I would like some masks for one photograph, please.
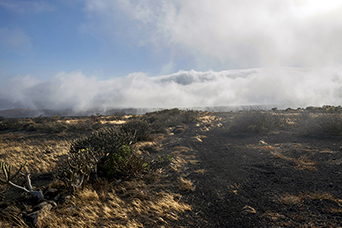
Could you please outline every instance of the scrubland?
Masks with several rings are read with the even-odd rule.
[[[75,117],[42,117],[19,119],[0,118],[0,162],[12,167],[12,174],[26,163],[20,173],[31,174],[32,187],[43,192],[45,201],[54,205],[35,225],[41,227],[243,227],[247,224],[254,227],[339,227],[342,216],[342,201],[340,176],[342,160],[342,118],[340,107],[326,106],[319,108],[277,110],[267,111],[255,109],[221,113],[173,109],[138,115],[127,115]],[[28,216],[37,210],[38,200],[21,190],[4,182],[0,186],[0,227],[31,227],[33,223]],[[19,173],[11,182],[27,187],[27,178]],[[0,170],[0,179],[6,180],[5,170]]]

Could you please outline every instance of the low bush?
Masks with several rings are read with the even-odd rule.
[[[67,159],[63,165],[59,166],[55,174],[55,178],[56,178],[64,182],[65,186],[68,187],[71,193],[75,191],[79,187],[81,186],[89,180],[91,172],[96,166],[99,160],[99,157],[97,153],[87,148],[85,149],[81,149],[75,153],[69,153]]]
[[[123,145],[119,150],[107,159],[98,165],[98,170],[103,172],[107,178],[114,178],[112,177],[121,178],[126,178],[136,174],[148,168],[147,162],[146,162],[140,157],[134,154],[131,149],[128,145]]]
[[[137,119],[129,121],[121,126],[120,130],[128,134],[134,135],[134,137],[136,141],[145,141],[150,140],[150,125],[146,120],[140,119]]]
[[[117,128],[106,128],[93,132],[90,136],[78,139],[73,142],[70,147],[70,153],[76,153],[82,149],[88,148],[94,151],[102,156],[110,156],[117,151],[124,145],[130,145],[134,140],[133,135],[129,133],[122,131]]]
[[[229,128],[229,132],[236,133],[267,133],[275,130],[284,129],[286,122],[281,116],[272,114],[273,113],[256,110],[251,110],[249,111],[243,111],[233,119],[231,124]]]
[[[297,123],[298,131],[299,133],[304,135],[323,136],[342,136],[342,115],[340,114],[326,113],[324,114],[302,114],[298,119]]]
[[[21,128],[23,124],[23,120],[18,118],[10,118],[6,119],[3,119],[0,123],[0,130],[16,129],[20,129]]]
[[[149,123],[150,123],[151,132],[156,133],[165,133],[167,127],[174,127],[183,123],[194,123],[198,122],[199,115],[199,111],[188,110],[184,111],[176,108],[175,109],[165,110],[149,113],[144,114],[144,119]]]
[[[81,176],[82,181],[89,179],[90,173],[93,169],[95,173],[108,178],[124,178],[129,177],[147,168],[147,164],[144,160],[133,153],[130,147],[130,145],[136,141],[135,137],[136,133],[135,126],[140,126],[136,121],[118,128],[108,128],[93,132],[90,136],[78,139],[72,142],[69,152],[69,157],[61,170],[57,173],[57,178],[63,180],[72,189],[80,184],[75,184],[76,179],[77,176]]]

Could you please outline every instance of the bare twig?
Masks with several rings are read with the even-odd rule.
[[[22,190],[28,193],[39,200],[43,200],[44,198],[42,191],[34,191],[32,187],[30,177],[30,173],[25,174],[22,174],[26,177],[28,188],[29,189],[27,189],[12,182],[12,179],[18,175],[20,172],[22,175],[21,171],[22,169],[26,164],[26,163],[22,165],[23,164],[20,164],[20,168],[17,170],[15,174],[11,176],[11,172],[12,166],[10,165],[8,165],[2,162],[0,162],[0,168],[1,168],[5,178],[0,178],[0,182],[4,184],[8,184],[12,186]]]

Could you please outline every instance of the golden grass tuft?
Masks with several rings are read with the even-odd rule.
[[[25,222],[20,214],[21,214],[21,210],[18,207],[14,206],[10,206],[4,210],[0,216],[1,219],[0,224],[1,225],[0,227],[14,227],[27,228],[29,227]]]
[[[55,169],[56,163],[60,157],[67,154],[69,149],[69,145],[70,141],[66,140],[57,141],[55,140],[32,140],[23,138],[25,139],[19,140],[4,140],[1,145],[0,151],[0,155],[7,164],[11,165],[15,168],[18,168],[20,163],[22,164],[27,162],[27,166],[31,172],[48,172]]]
[[[283,155],[285,154],[283,153],[288,154],[293,151],[307,152],[319,152],[318,150],[310,148],[306,148],[303,146],[305,145],[293,143],[295,144],[274,144],[273,146],[268,144],[262,140],[260,140],[258,145],[252,145],[250,144],[245,147],[249,148],[258,149],[263,151],[267,151],[271,153],[275,158],[281,159],[293,162],[296,168],[304,170],[308,170],[311,171],[316,170],[316,166],[317,162],[311,160],[306,156],[308,155],[304,155],[298,158],[292,158],[294,157]]]
[[[176,153],[186,153],[190,151],[191,151],[191,149],[187,147],[182,146],[178,146],[173,148],[175,154]]]
[[[181,196],[176,194],[164,192],[148,192],[147,186],[140,185],[140,186],[133,188],[133,182],[124,183],[120,186],[114,186],[110,184],[96,191],[92,189],[85,189],[77,193],[75,198],[54,210],[49,218],[44,219],[44,226],[49,227],[137,227],[141,227],[160,226],[178,218],[179,214],[192,209],[188,204],[180,202]],[[147,197],[140,199],[138,192],[146,191]]]
[[[316,167],[313,166],[317,164],[318,163],[310,160],[305,156],[302,156],[298,159],[293,159],[293,160],[295,163],[297,168],[304,170],[316,170]]]
[[[195,171],[197,173],[203,174],[207,173],[207,170],[203,169],[200,169]]]
[[[309,192],[308,197],[314,200],[316,199],[323,200],[329,200],[335,202],[339,204],[342,204],[342,200],[340,199],[338,199],[333,196],[329,193],[325,192],[324,193],[314,192],[315,193],[310,193]]]
[[[185,177],[180,177],[179,180],[179,189],[183,191],[193,191],[195,190],[195,186],[193,185],[192,181],[184,178]]]
[[[267,211],[262,215],[265,217],[266,217],[271,220],[275,221],[279,219],[284,219],[285,217],[285,216],[278,213],[273,212],[269,211]]]

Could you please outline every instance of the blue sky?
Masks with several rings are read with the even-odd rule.
[[[1,69],[11,75],[19,75],[29,74],[42,79],[56,74],[62,71],[68,72],[78,70],[104,79],[112,77],[121,77],[133,72],[146,72],[153,76],[162,73],[173,73],[169,70],[165,70],[172,59],[172,54],[169,47],[158,47],[150,43],[142,44],[149,31],[142,31],[139,27],[141,22],[133,20],[118,8],[119,1],[103,1],[114,7],[110,12],[98,12],[102,9],[88,9],[93,1],[73,1],[53,0],[49,1],[21,0],[0,0],[0,23],[2,44],[1,49]],[[191,60],[187,60],[187,54],[179,56],[174,61],[177,66],[173,71],[191,69]]]
[[[0,89],[0,109],[20,107],[37,108],[54,108],[51,103],[58,104],[58,108],[73,108],[76,103],[83,103],[79,108],[91,108],[91,104],[102,102],[107,106],[161,106],[171,102],[169,106],[213,105],[282,103],[288,105],[319,105],[330,101],[338,105],[342,98],[335,92],[328,92],[340,79],[342,56],[342,2],[338,0],[290,0],[286,1],[262,0],[257,1],[243,0],[159,0],[21,0],[0,0]],[[314,86],[308,81],[294,89],[296,97],[275,93],[263,95],[265,89],[261,84],[277,83],[287,83],[298,78],[307,78],[302,72],[309,72],[315,80],[331,78],[333,83],[318,83]],[[218,82],[223,73],[228,80],[226,87],[242,85],[239,81],[248,80],[252,81],[256,77],[266,80],[253,90],[254,96],[240,94],[247,88],[240,88],[231,92],[224,90]],[[314,98],[309,101],[296,102],[298,97],[305,97],[299,90],[313,88],[325,99]],[[212,89],[201,98],[199,89],[209,84],[222,90],[221,94]],[[85,97],[78,95],[84,89],[93,90],[92,95]],[[184,95],[170,102],[168,96],[177,92]],[[81,84],[75,94],[69,86],[71,82]],[[271,79],[267,76],[270,68],[277,76]],[[45,92],[44,96],[32,95],[38,89]],[[152,83],[156,83],[153,88],[160,93],[151,96]],[[245,74],[247,69],[257,73],[253,77]],[[55,94],[69,94],[69,97],[57,98]],[[333,75],[317,76],[318,72]],[[148,85],[141,82],[142,77],[145,82],[151,80]],[[236,70],[240,71],[240,77],[236,77]],[[103,85],[113,85],[110,89]],[[125,94],[128,89],[133,94]],[[279,78],[278,74],[287,79]],[[187,81],[193,82],[190,86]],[[118,97],[122,98],[118,103]]]
[[[76,1],[72,5],[62,1],[44,1],[44,6],[40,9],[35,9],[34,3],[42,4],[42,1],[1,1],[0,10],[0,23],[5,39],[17,40],[16,44],[11,45],[5,42],[1,48],[1,68],[5,69],[8,74],[33,74],[37,77],[42,78],[54,75],[62,71],[69,71],[80,70],[92,74],[97,74],[103,77],[122,76],[135,71],[153,71],[155,67],[160,61],[159,59],[149,55],[148,48],[142,47],[135,47],[128,43],[126,43],[122,37],[113,37],[113,42],[107,38],[102,34],[94,34],[90,31],[85,31],[87,23],[91,23],[89,17],[85,11],[85,3],[80,1]],[[10,4],[18,4],[18,7],[9,7]],[[26,7],[22,6],[23,3],[27,3]]]

